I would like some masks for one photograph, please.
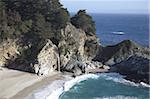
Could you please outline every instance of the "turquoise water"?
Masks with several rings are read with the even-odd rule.
[[[117,74],[99,74],[99,77],[96,79],[88,79],[80,82],[73,86],[70,90],[63,93],[60,97],[60,99],[150,99],[149,96],[149,88],[126,80],[122,78],[123,77]],[[149,44],[149,16],[147,15],[126,15],[108,14],[91,14],[96,23],[96,29],[97,29],[96,33],[99,38],[102,45],[109,45],[118,43],[122,41],[123,40],[129,39],[143,46],[148,46]],[[122,31],[126,34],[122,35],[116,35],[112,33],[118,31]]]
[[[61,99],[149,99],[149,88],[145,87],[142,86],[126,80],[121,77],[120,75],[116,74],[99,74],[99,77],[96,79],[88,79],[79,83],[78,83],[74,86],[68,91],[63,93],[60,98]]]

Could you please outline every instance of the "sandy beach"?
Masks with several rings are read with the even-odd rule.
[[[62,77],[61,74],[57,72],[53,72],[48,75],[44,76],[38,76],[35,74],[24,72],[16,70],[11,70],[6,68],[2,68],[2,70],[0,70],[0,99],[22,99],[29,95],[30,93],[31,95],[33,91],[48,85],[52,83],[53,81],[63,79],[63,75]]]

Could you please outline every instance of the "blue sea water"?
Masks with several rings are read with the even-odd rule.
[[[141,86],[132,82],[128,81],[117,75],[109,74],[97,74],[100,76],[96,79],[88,79],[80,82],[73,86],[70,90],[65,92],[61,95],[60,99],[150,99],[149,94],[150,94],[149,89],[149,88]],[[100,39],[100,43],[105,46],[107,45],[116,44],[122,41],[123,40],[129,39],[143,46],[149,46],[149,16],[147,15],[128,15],[108,14],[91,14],[96,23],[96,27],[97,29],[96,33],[97,35]],[[118,35],[112,33],[114,32],[119,32],[117,31],[121,31],[125,33],[124,35]]]
[[[127,80],[123,79],[124,78],[120,75],[116,73],[103,73],[101,74],[97,74],[98,77],[94,78],[90,78],[77,83],[69,90],[63,93],[60,97],[60,99],[149,99],[149,88],[147,87],[145,87],[139,84],[136,84]]]
[[[91,14],[93,18],[96,23],[96,29],[97,29],[96,33],[99,38],[102,45],[109,45],[118,43],[122,41],[123,40],[129,39],[143,46],[149,46],[149,15],[143,14],[144,15],[132,14]],[[112,33],[114,32],[119,32],[117,31],[121,31],[125,33],[124,35],[118,35]]]

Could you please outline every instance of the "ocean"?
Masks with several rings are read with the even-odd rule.
[[[142,81],[140,86],[140,84],[136,84],[127,80],[126,80],[120,75],[116,73],[111,73],[107,74],[103,73],[105,74],[97,74],[98,77],[94,78],[90,78],[82,81],[75,84],[68,90],[64,92],[63,93],[60,97],[60,99],[149,99],[149,88],[143,85]],[[96,23],[96,33],[97,35],[100,39],[100,43],[104,46],[120,43],[123,40],[129,39],[133,41],[142,46],[149,46],[149,16],[147,15],[129,15],[121,14],[123,15],[115,14],[91,14]],[[112,32],[118,32],[120,31],[124,33],[123,35],[115,34]]]
[[[74,81],[74,83],[71,82],[67,85],[70,86],[69,84],[71,84],[73,86],[68,88],[70,89],[65,91],[64,92],[60,97],[59,99],[149,99],[149,90],[148,86],[145,85],[141,83],[142,84],[135,84],[134,82],[130,82],[130,81],[124,79],[120,74],[116,73],[103,73],[99,74],[91,75],[90,74],[84,77],[84,78],[88,78],[83,80],[82,81],[82,77],[76,78]],[[79,83],[77,79],[79,79],[80,82]],[[65,87],[67,87],[66,85]]]
[[[149,92],[150,85],[148,85],[142,82],[139,84],[123,79],[125,77],[117,73],[102,73],[100,74],[87,74],[74,78],[76,79],[66,80],[59,80],[54,82],[44,89],[35,93],[32,97],[31,99],[149,99],[150,90]],[[96,33],[99,38],[100,38],[100,43],[105,46],[113,44],[116,44],[122,41],[122,40],[129,39],[143,46],[148,46],[149,44],[149,20],[147,15],[128,15],[98,14],[92,14],[93,17],[96,23],[96,27],[97,29]],[[117,32],[120,31],[124,33],[123,35],[114,34],[113,32]],[[65,78],[68,79],[68,77]],[[53,93],[49,94],[51,92]],[[52,92],[53,89],[54,91]]]
[[[131,14],[91,14],[96,24],[96,33],[97,35],[100,39],[100,43],[105,46],[108,45],[116,44],[122,41],[123,40],[129,39],[133,41],[142,46],[149,46],[149,15],[143,14],[144,15],[140,15],[136,14],[137,15]],[[124,35],[118,35],[112,33],[114,32],[118,32],[120,31],[124,33]]]

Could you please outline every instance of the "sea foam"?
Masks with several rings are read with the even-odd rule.
[[[139,99],[137,97],[133,97],[129,96],[117,95],[119,96],[115,96],[109,97],[108,96],[102,97],[97,97],[93,99]]]
[[[68,91],[74,86],[82,81],[84,81],[90,78],[91,79],[98,79],[99,76],[95,74],[84,74],[86,75],[79,76],[71,80],[65,82],[64,86],[58,89],[53,91],[46,99],[59,99],[60,95],[65,92]]]
[[[150,89],[150,85],[147,84],[143,82],[139,83],[137,83],[124,79],[125,76],[122,75],[118,73],[103,73],[99,74],[99,77],[103,77],[104,79],[113,81],[118,83],[122,83],[122,84],[131,86],[142,87],[149,87]]]
[[[81,82],[89,79],[98,79],[99,77],[103,79],[109,80],[119,83],[130,86],[140,87],[138,86],[146,87],[150,87],[150,85],[146,84],[142,82],[139,84],[132,82],[123,78],[126,76],[123,76],[118,73],[102,73],[100,74],[87,74],[79,76],[75,78],[68,78],[68,76],[65,76],[66,79],[62,80],[57,80],[55,81],[46,88],[41,91],[38,92],[34,94],[34,99],[59,99],[60,96],[65,92],[69,91],[72,87]],[[133,97],[132,98],[130,97],[118,96],[116,97],[111,97],[95,98],[96,99],[137,99]]]

